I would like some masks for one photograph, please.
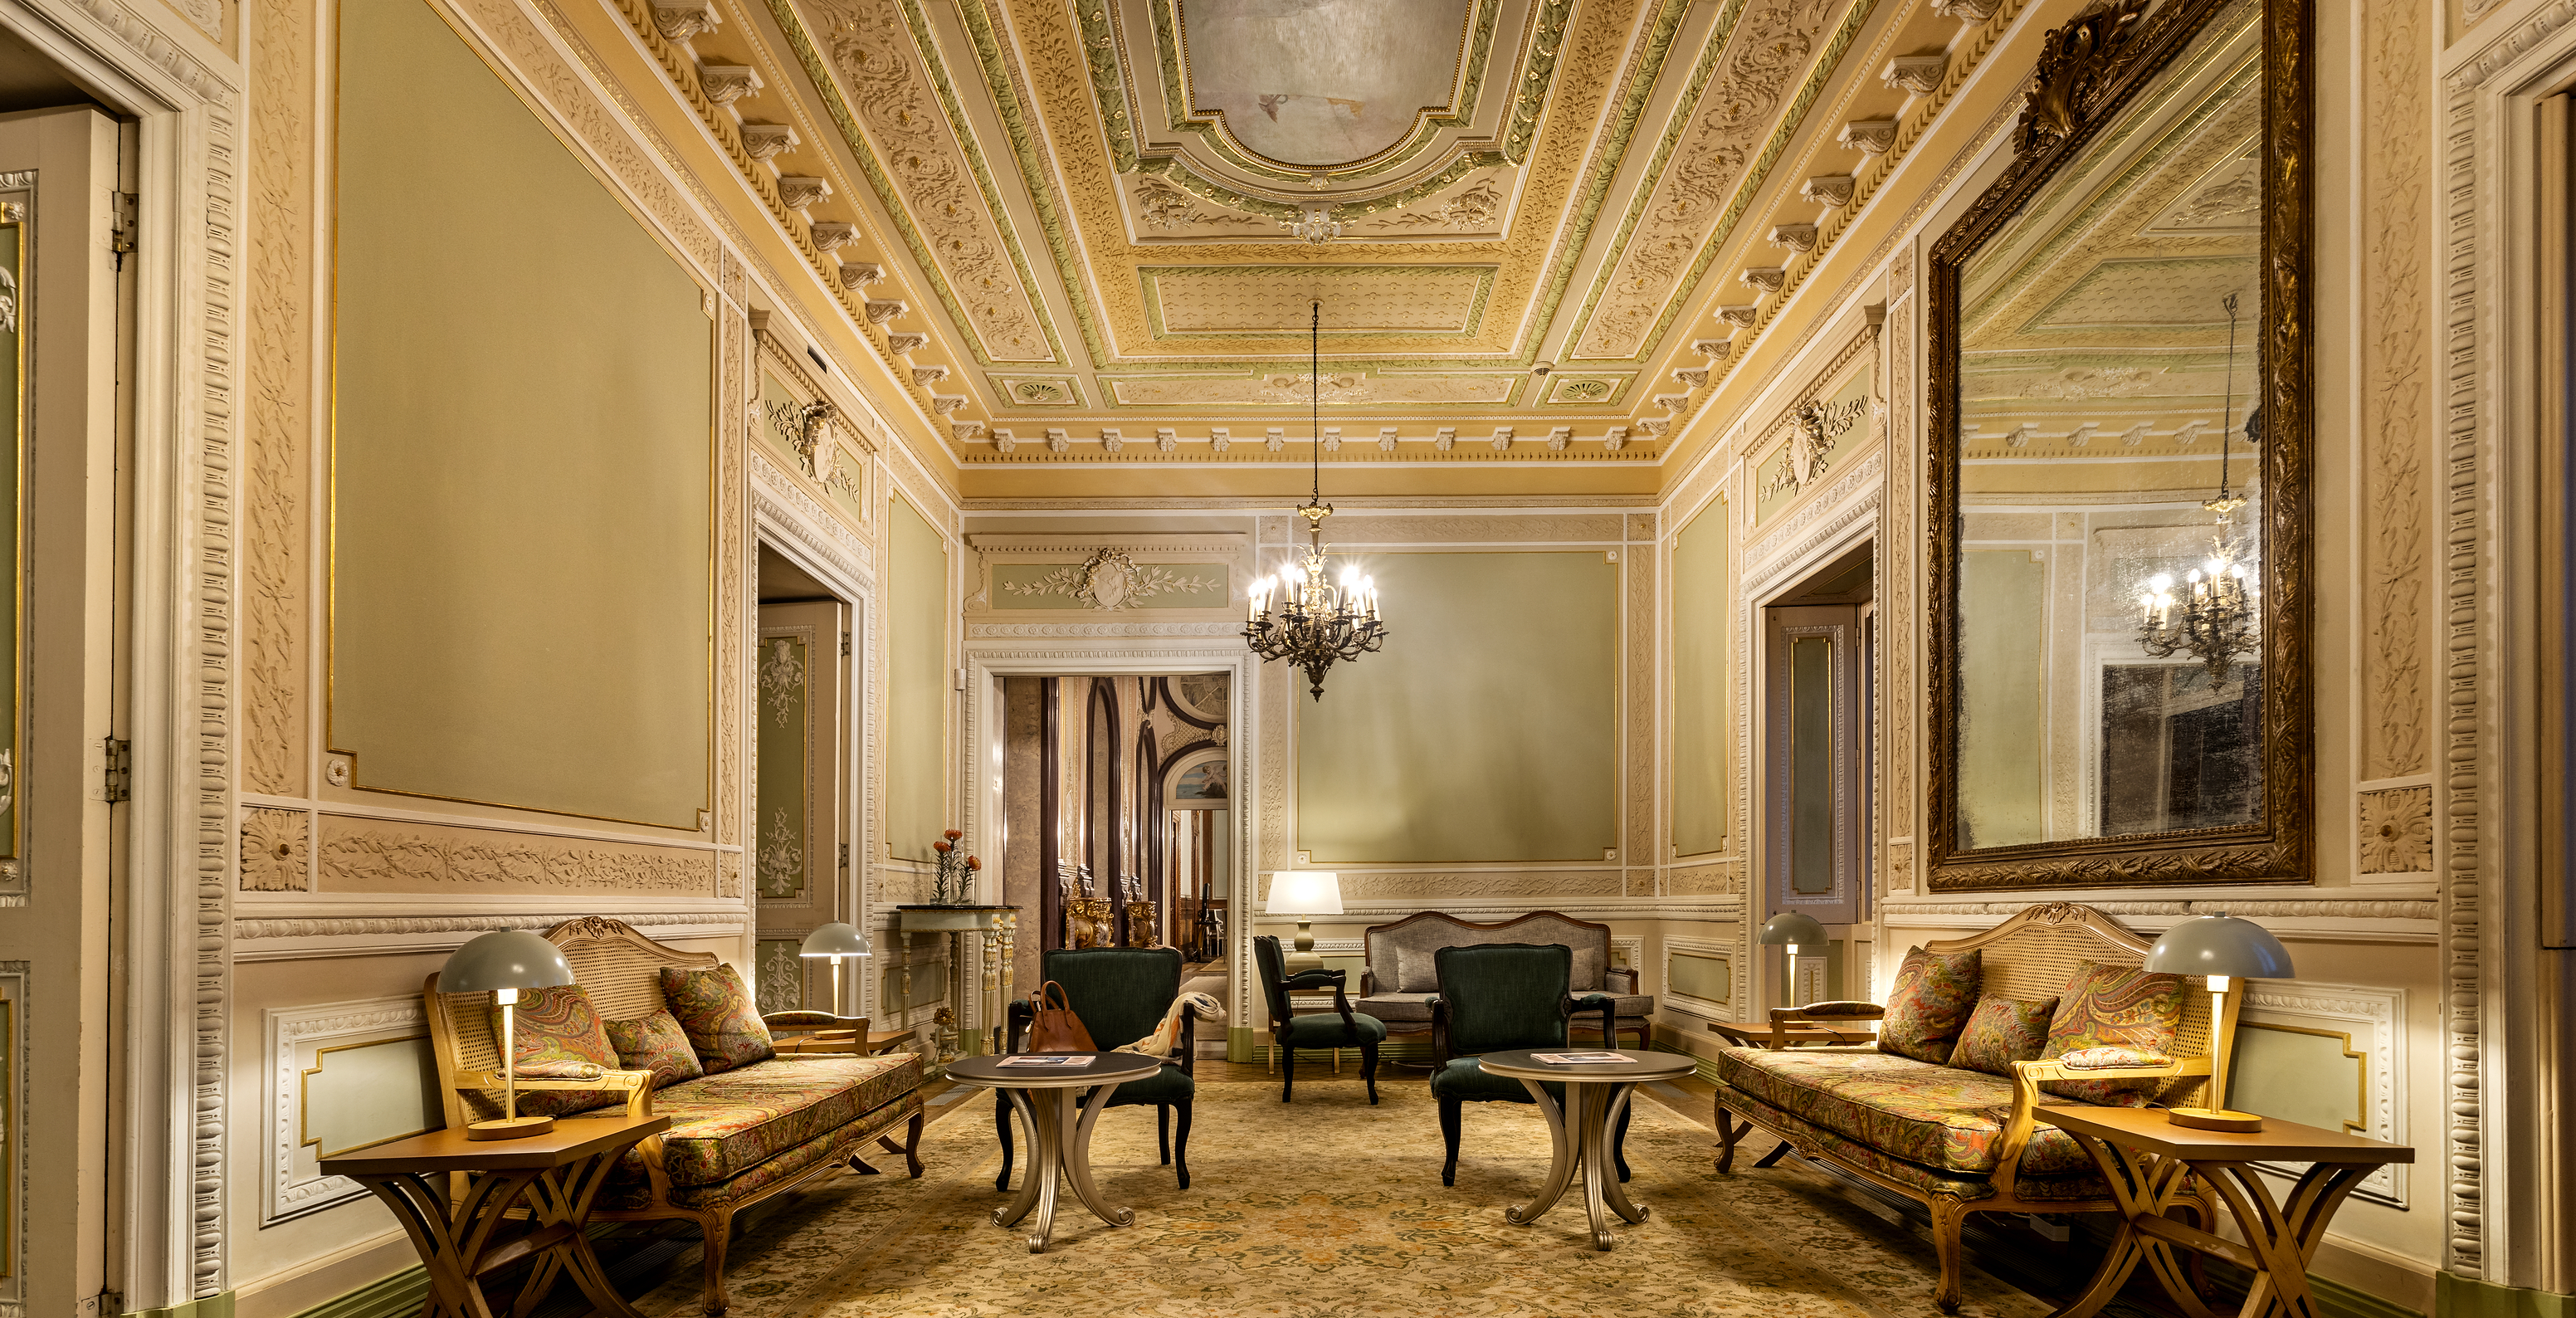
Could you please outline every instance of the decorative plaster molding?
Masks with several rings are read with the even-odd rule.
[[[297,1053],[301,1046],[394,1041],[428,1032],[423,1001],[417,994],[288,1009],[264,1008],[270,1070],[267,1098],[266,1196],[260,1223],[261,1228],[368,1196],[367,1189],[355,1181],[300,1168],[303,1063]]]
[[[1857,186],[1855,176],[1847,174],[1810,177],[1801,187],[1799,195],[1806,200],[1834,210],[1851,204]]]
[[[2434,871],[2434,828],[2432,787],[2425,786],[2358,793],[2358,840],[2359,872],[2369,875],[2404,874],[2431,875]]]
[[[1737,958],[1742,949],[1741,938],[1722,940],[1667,933],[1664,937],[1663,975],[1656,989],[1658,1010],[1669,1009],[1711,1020],[1728,1021],[1740,1018],[1737,1002],[1745,997],[1745,987]],[[1708,1000],[1681,993],[1673,987],[1671,960],[1676,953],[1697,956],[1724,962],[1728,970],[1729,998],[1723,1001]]]
[[[1845,124],[1837,138],[1838,144],[1871,155],[1885,154],[1893,147],[1897,134],[1897,121],[1891,118],[1852,121]]]
[[[2364,48],[2361,140],[2363,270],[2355,325],[2365,357],[2361,406],[2362,485],[2360,663],[2367,715],[2360,730],[2364,778],[2389,778],[2421,773],[2430,767],[2431,557],[2431,412],[2438,373],[2430,336],[2433,273],[2429,256],[2433,174],[2431,125],[2420,109],[2434,12],[2409,0],[2370,0],[2358,6]]]
[[[1759,304],[1728,304],[1715,307],[1714,315],[1724,323],[1740,328],[1751,328],[1759,318]],[[1723,356],[1728,341],[1718,340],[1704,341],[1717,350],[1706,355]]]
[[[746,153],[754,160],[766,161],[800,144],[801,139],[790,125],[752,121],[740,124],[739,135]]]
[[[1817,240],[1817,227],[1810,222],[1776,224],[1771,231],[1768,241],[1772,245],[1795,253],[1805,253],[1813,250]]]
[[[572,891],[637,894],[712,895],[715,854],[704,850],[590,842],[531,834],[498,833],[479,829],[413,825],[335,815],[324,817],[318,856],[319,890],[331,892]]]
[[[242,810],[240,887],[244,891],[271,892],[301,892],[309,890],[311,866],[309,826],[311,818],[305,811],[255,808]]]
[[[698,68],[698,82],[701,93],[716,105],[728,105],[760,89],[765,85],[755,70],[749,66],[730,64],[701,64]]]
[[[1744,269],[1739,276],[1740,282],[1763,293],[1777,293],[1785,282],[1786,272],[1783,266],[1763,266]]]
[[[908,310],[908,304],[900,299],[870,299],[864,301],[861,308],[869,325],[881,327]]]
[[[534,912],[512,911],[465,916],[399,915],[360,917],[251,917],[235,921],[236,938],[248,942],[294,939],[343,938],[392,935],[457,935],[456,943],[482,932],[513,929],[544,930],[569,920],[599,913],[593,909]],[[624,913],[615,917],[639,929],[740,925],[748,921],[749,913],[737,907],[710,911]]]
[[[1938,90],[1946,74],[1948,63],[1947,55],[1937,53],[1893,57],[1883,69],[1879,77],[1885,85],[1917,95],[1928,95]]]
[[[978,639],[1107,637],[1132,638],[1169,637],[1209,637],[1239,635],[1241,626],[1233,623],[1136,623],[969,623],[967,630],[968,637]]]
[[[2111,915],[2176,918],[2224,913],[2254,919],[2312,918],[2431,921],[2437,917],[2439,903],[2429,900],[2203,898],[2188,900],[2084,900],[2081,904]],[[1884,903],[1885,923],[1900,923],[1921,919],[2009,917],[2029,907],[2076,899],[2082,894],[2058,895],[2032,900]]]
[[[836,513],[806,492],[757,447],[748,445],[751,493],[755,512],[765,532],[774,530],[795,541],[798,547],[842,571],[851,581],[872,583],[873,546]]]
[[[830,183],[821,177],[801,175],[781,175],[776,182],[781,202],[792,210],[804,210],[829,198],[834,194]]]
[[[721,24],[721,13],[711,0],[677,0],[652,4],[652,20],[656,29],[667,41],[684,41],[713,32]]]
[[[2367,1071],[2362,1095],[2361,1134],[2384,1141],[2406,1143],[2406,1106],[2403,1079],[2410,1074],[2404,1028],[2406,990],[2302,981],[2256,981],[2246,990],[2242,1019],[2260,1024],[2263,1014],[2306,1017],[2295,1024],[2314,1029],[2320,1020],[2352,1034],[2354,1049],[2362,1054]],[[2404,1164],[2386,1164],[2360,1183],[2355,1196],[2402,1210],[2409,1208],[2407,1194],[2408,1170]],[[2263,1169],[2291,1179],[2306,1170],[2307,1164],[2257,1163]]]

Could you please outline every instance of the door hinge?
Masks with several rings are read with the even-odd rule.
[[[131,744],[129,740],[110,737],[104,740],[105,760],[104,800],[110,804],[130,801],[131,787]]]
[[[124,257],[135,250],[137,223],[137,194],[118,191],[111,191],[111,251],[115,254],[116,270],[121,273]]]
[[[852,633],[848,631],[842,631],[840,639],[840,655],[845,658],[851,655]]]
[[[849,867],[849,843],[843,842],[838,844],[838,864],[840,868],[845,869]]]

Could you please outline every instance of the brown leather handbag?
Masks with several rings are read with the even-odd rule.
[[[1031,996],[1032,1016],[1027,1042],[1029,1051],[1045,1053],[1095,1052],[1099,1050],[1079,1018],[1070,1007],[1066,993],[1058,982],[1049,979]]]

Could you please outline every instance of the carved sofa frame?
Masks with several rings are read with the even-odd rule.
[[[2072,1198],[2028,1195],[2019,1162],[2039,1127],[2036,1110],[2043,1105],[2075,1105],[2075,1101],[2040,1092],[2040,1084],[2056,1080],[2167,1079],[2153,1101],[2165,1107],[2194,1099],[2211,1073],[2212,1000],[2198,979],[2187,976],[2184,1014],[2170,1061],[2164,1065],[2076,1070],[2048,1060],[2015,1062],[2010,1113],[2001,1123],[1995,1170],[1981,1182],[1976,1173],[1940,1171],[1941,1186],[1928,1190],[1836,1152],[1810,1125],[1720,1078],[1714,1104],[1720,1140],[1716,1171],[1730,1173],[1737,1146],[1758,1129],[1774,1136],[1803,1156],[1923,1206],[1929,1213],[1941,1272],[1934,1300],[1948,1314],[1961,1303],[1962,1229],[1969,1213],[2056,1213],[2117,1211],[2111,1197]],[[2089,906],[2060,902],[2029,907],[1986,931],[1958,939],[1925,941],[1926,951],[1947,954],[1982,948],[1980,992],[2031,1000],[2059,995],[2080,960],[2141,967],[2151,944]],[[2208,1229],[2216,1222],[2216,1204],[2206,1186],[2199,1191],[2199,1224]],[[1817,1004],[1830,1018],[1843,1018],[1855,1003]],[[1801,1020],[1804,1008],[1774,1011],[1774,1025]],[[1801,1053],[1877,1051],[1873,1044],[1854,1048],[1800,1049]],[[1823,1134],[1859,1145],[1838,1131]]]
[[[688,1220],[699,1224],[704,1236],[703,1310],[713,1316],[728,1307],[723,1274],[732,1218],[750,1206],[839,1168],[874,1173],[857,1155],[869,1140],[905,1156],[910,1176],[920,1177],[919,1143],[925,1121],[917,1059],[896,1063],[913,1069],[910,1081],[897,1096],[811,1140],[772,1155],[772,1160],[801,1154],[819,1142],[827,1148],[809,1167],[733,1196],[720,1195],[692,1207],[674,1202],[663,1158],[668,1132],[649,1136],[636,1147],[649,1185],[641,1207],[598,1207],[592,1221]],[[713,953],[683,951],[655,942],[621,921],[605,917],[583,917],[556,925],[542,935],[561,951],[603,1019],[634,1019],[665,1008],[658,972],[665,966],[705,970],[721,962]],[[423,990],[447,1127],[500,1115],[502,1101],[499,1054],[489,1018],[490,994],[441,994],[433,972]],[[610,1070],[597,1079],[517,1078],[518,1090],[622,1091],[625,1105],[564,1117],[653,1115],[653,1092],[648,1071]],[[867,1038],[868,1020],[798,1010],[763,1015],[772,1029],[850,1031],[858,1041]],[[908,1121],[905,1143],[897,1144],[886,1133]],[[725,1075],[794,1062],[760,1061]],[[451,1187],[453,1201],[464,1189]]]
[[[1609,925],[1578,919],[1548,909],[1496,922],[1472,923],[1438,911],[1423,911],[1391,923],[1366,927],[1363,931],[1364,964],[1359,995],[1350,1006],[1382,1021],[1390,1033],[1429,1033],[1433,1027],[1431,1002],[1437,992],[1402,990],[1390,969],[1395,941],[1425,925],[1444,936],[1440,946],[1562,942],[1577,950],[1597,945],[1604,961],[1603,983],[1598,989],[1573,988],[1575,998],[1603,992],[1617,999],[1611,1023],[1605,1027],[1603,1044],[1615,1047],[1619,1032],[1634,1029],[1640,1049],[1650,1045],[1653,998],[1638,994],[1639,975],[1636,969],[1609,964],[1614,948]]]

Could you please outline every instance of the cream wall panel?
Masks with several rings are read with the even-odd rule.
[[[1676,856],[1700,856],[1726,849],[1732,803],[1727,794],[1728,711],[1729,705],[1726,622],[1734,592],[1728,571],[1731,530],[1728,505],[1722,498],[1707,505],[1674,536],[1671,597],[1672,669],[1669,685],[1672,713],[1673,849]]]
[[[946,540],[909,502],[899,496],[890,502],[886,627],[887,646],[885,839],[890,857],[929,862],[932,843],[946,827],[947,636],[955,609],[948,590],[949,573]]]
[[[1620,569],[1599,550],[1574,552],[1369,554],[1362,564],[1377,580],[1391,635],[1383,651],[1332,669],[1323,700],[1297,703],[1297,843],[1316,865],[1600,860],[1617,846]]]
[[[330,746],[356,755],[356,786],[695,830],[710,800],[712,324],[700,285],[432,11],[415,0],[362,0],[341,12],[338,153],[329,724]]]

